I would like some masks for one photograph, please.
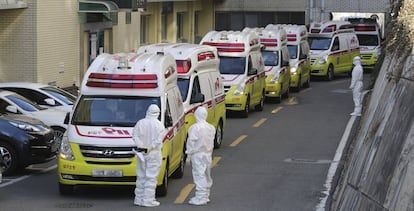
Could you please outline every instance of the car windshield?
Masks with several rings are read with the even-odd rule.
[[[75,103],[76,99],[77,98],[73,95],[63,90],[57,88],[55,87],[50,86],[46,87],[40,88],[44,91],[48,93],[58,99],[62,101],[66,104],[68,105],[72,105]]]
[[[362,46],[378,46],[379,44],[379,40],[378,35],[368,35],[358,34],[357,37],[358,37],[359,45]]]
[[[135,126],[136,122],[146,116],[146,111],[150,104],[155,104],[160,106],[160,97],[136,97],[126,96],[122,97],[118,96],[82,96],[74,112],[72,120],[72,124],[77,125],[100,126],[110,126],[131,127]]]
[[[189,88],[189,84],[190,80],[188,79],[178,78],[177,82],[178,84],[179,89],[182,97],[182,101],[185,102],[187,98]]]
[[[279,60],[279,55],[278,51],[262,51],[261,53],[264,61],[264,65],[267,66],[278,66]]]
[[[298,45],[288,45],[288,47],[289,55],[290,59],[296,59],[298,56]]]
[[[32,112],[47,109],[41,107],[34,102],[20,95],[16,94],[10,94],[12,95],[7,95],[6,98],[11,101],[19,107],[24,110],[30,112]]]
[[[313,37],[309,37],[308,40],[310,47],[311,50],[328,50],[330,48],[331,38]]]
[[[224,56],[220,57],[220,63],[219,67],[221,75],[222,74],[233,74],[240,75],[245,73],[246,59],[246,57],[222,57]]]

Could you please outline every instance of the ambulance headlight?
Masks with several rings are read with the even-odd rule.
[[[290,72],[291,70],[291,74],[296,74],[297,70],[297,67],[291,67]]]
[[[321,57],[318,62],[318,64],[323,64],[327,63],[327,57],[325,56],[323,57]]]
[[[269,84],[273,84],[277,83],[279,79],[279,75],[275,75],[274,77],[270,79]]]
[[[62,137],[59,156],[61,159],[68,160],[73,160],[75,159],[71,148],[69,142],[67,134],[65,133],[66,134]]]
[[[245,85],[243,82],[242,84],[238,84],[233,94],[236,95],[243,95],[244,93]]]

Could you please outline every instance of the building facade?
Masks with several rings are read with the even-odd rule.
[[[388,1],[384,0],[351,1],[331,0],[220,0],[72,0],[0,0],[0,82],[23,81],[51,84],[63,87],[79,86],[85,72],[96,56],[103,52],[112,53],[133,51],[142,45],[163,42],[181,42],[198,43],[209,30],[240,30],[246,27],[264,26],[270,23],[280,23],[307,24],[311,21],[324,20],[333,12],[388,12]]]

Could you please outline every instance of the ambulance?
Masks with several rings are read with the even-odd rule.
[[[229,31],[209,31],[202,39],[199,44],[213,46],[217,48],[220,61],[219,69],[223,80],[224,88],[226,92],[225,100],[226,110],[229,111],[240,112],[242,117],[247,118],[251,107],[254,107],[258,111],[262,111],[264,106],[265,92],[265,75],[264,64],[260,50],[260,41],[258,36],[253,32]]]
[[[249,28],[247,27],[242,30],[245,31],[252,31],[257,33],[260,39],[261,46],[261,53],[263,58],[265,69],[266,78],[266,82],[265,95],[267,99],[274,100],[281,103],[282,97],[289,97],[289,89],[291,77],[290,72],[289,53],[287,45],[287,35],[285,30],[281,28],[263,29],[265,28]]]
[[[186,129],[196,122],[194,114],[195,110],[200,106],[206,107],[208,112],[207,122],[215,126],[216,130],[216,134],[214,142],[214,148],[220,148],[222,141],[224,128],[226,121],[225,93],[221,76],[218,67],[220,62],[218,56],[216,48],[210,46],[185,43],[160,43],[140,47],[137,51],[139,53],[153,53],[162,52],[171,54],[176,59],[178,78],[178,85],[180,89],[186,115]]]
[[[290,80],[290,87],[295,91],[299,91],[302,87],[306,88],[310,86],[310,81],[311,77],[310,72],[310,61],[309,54],[310,50],[307,38],[308,33],[305,25],[281,24],[274,25],[270,24],[265,27],[270,28],[279,27],[286,30],[287,36],[287,46],[289,50],[290,62],[291,69],[290,70],[291,75]]]
[[[81,83],[80,94],[72,112],[67,117],[68,128],[63,138],[58,159],[58,170],[59,190],[61,194],[68,194],[73,193],[77,185],[136,185],[136,157],[133,151],[136,147],[132,137],[132,131],[137,121],[145,117],[147,108],[152,104],[158,105],[161,111],[160,120],[166,127],[166,133],[163,140],[162,154],[163,160],[157,183],[157,196],[166,196],[169,176],[179,178],[183,176],[186,157],[185,152],[186,133],[184,108],[177,82],[176,62],[171,55],[160,53],[144,54],[130,53],[104,54],[98,56],[89,67]]]
[[[380,28],[375,18],[350,17],[346,19],[353,24],[359,43],[360,47],[360,51],[361,63],[365,71],[366,70],[372,70],[374,67],[381,53],[381,33]]]
[[[351,74],[353,66],[353,58],[360,55],[359,43],[353,25],[347,21],[341,21],[329,21],[313,23],[310,26],[308,37],[308,41],[310,46],[311,68],[311,75],[314,76],[323,77],[328,80],[333,80],[335,74],[346,73]]]

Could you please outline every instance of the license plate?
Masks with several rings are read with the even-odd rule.
[[[92,170],[92,176],[95,177],[122,177],[123,175],[123,171],[121,170]]]

